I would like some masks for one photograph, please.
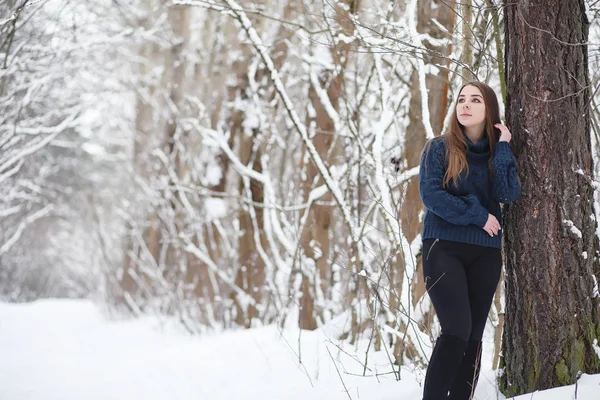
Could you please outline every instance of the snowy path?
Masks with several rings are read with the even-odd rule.
[[[286,332],[286,341],[274,326],[199,338],[186,335],[166,328],[161,331],[156,320],[147,319],[109,323],[92,303],[84,301],[48,300],[28,304],[13,305],[0,303],[0,400],[235,400],[300,400],[315,399],[420,400],[421,388],[411,371],[403,369],[403,380],[397,383],[388,374],[377,379],[353,376],[361,371],[360,364],[341,354],[322,332],[303,332],[302,337],[302,355],[305,368],[301,368],[290,346],[297,348],[298,340],[297,332]],[[597,400],[600,396],[600,376],[583,376],[578,392],[578,400]],[[574,398],[574,387],[534,394],[533,400],[565,400]],[[477,400],[496,399],[495,390],[491,383],[492,371],[486,371],[477,391]],[[383,373],[389,368],[384,354],[370,355],[370,365]],[[327,346],[335,358],[341,357],[338,366],[347,370],[342,376],[351,396],[345,393],[339,376],[327,352]],[[523,400],[533,398],[528,394]]]

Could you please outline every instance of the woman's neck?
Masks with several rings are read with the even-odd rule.
[[[478,126],[476,127],[465,127],[464,132],[465,130],[465,135],[475,144],[483,138],[484,132],[483,126]]]

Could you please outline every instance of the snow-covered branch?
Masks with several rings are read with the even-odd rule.
[[[267,54],[265,46],[248,18],[239,4],[233,0],[224,0],[229,6],[242,26],[256,50],[260,55],[267,68],[270,72],[270,76],[279,95],[297,132],[301,135],[303,141],[312,159],[325,183],[331,192],[343,215],[346,223],[349,228],[354,241],[357,241],[357,233],[354,221],[349,212],[350,209],[345,200],[339,186],[332,178],[330,172],[324,164],[309,136],[305,126],[302,124],[293,104],[287,93],[284,85],[279,76],[279,72],[275,68],[271,57]]]

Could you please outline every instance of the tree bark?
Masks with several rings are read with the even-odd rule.
[[[587,46],[589,24],[583,0],[534,0],[505,4],[508,125],[514,135],[512,145],[517,156],[523,194],[517,201],[505,207],[506,317],[502,364],[506,367],[500,384],[507,396],[574,383],[579,372],[596,373],[600,371],[600,362],[592,347],[594,340],[600,337],[599,300],[593,293],[595,279],[593,273],[596,252],[594,247],[596,223],[594,219],[590,133],[590,99]]]
[[[335,207],[331,205],[332,197],[330,191],[316,203],[312,205],[308,219],[301,236],[300,243],[305,254],[314,261],[315,271],[302,271],[302,294],[299,318],[299,328],[313,330],[317,328],[317,319],[323,312],[322,306],[315,304],[315,297],[329,298],[332,278],[330,250],[331,246],[330,231]],[[345,81],[344,71],[351,53],[352,44],[340,41],[330,48],[330,52],[334,65],[340,68],[333,71],[323,71],[319,75],[319,89],[311,84],[308,95],[315,114],[312,122],[309,118],[307,125],[315,124],[315,134],[313,142],[321,158],[328,166],[339,163],[337,159],[342,145],[337,137],[334,123],[317,91],[325,92],[332,107],[338,112],[340,101],[343,97]],[[354,32],[354,26],[348,15],[356,14],[359,8],[359,0],[341,0],[340,3],[348,7],[336,6],[336,21],[344,35],[351,37]],[[304,167],[306,171],[306,177],[302,183],[304,199],[307,200],[313,188],[322,184],[322,179],[318,178],[318,171],[314,161],[310,160]],[[317,296],[318,290],[323,296]]]
[[[472,73],[473,65],[473,52],[474,42],[473,44],[474,37],[473,33],[472,12],[473,5],[471,0],[462,0],[461,3],[462,25],[462,49],[460,61],[464,65],[462,69],[462,84],[465,84],[476,79],[476,76]]]
[[[243,289],[259,304],[267,293],[266,288],[267,266],[259,252],[259,246],[263,249],[267,249],[269,245],[264,229],[264,187],[262,183],[256,180],[248,179],[249,189],[243,179],[239,188],[241,197],[246,199],[247,203],[240,212],[239,223],[241,234],[239,241],[239,260],[241,267],[238,271],[235,282],[237,286]],[[239,132],[239,153],[240,161],[245,165],[252,166],[252,170],[262,173],[263,169],[261,164],[263,160],[265,137],[268,133],[264,126],[251,128],[251,132]],[[274,66],[278,71],[287,58],[288,48],[287,42],[293,33],[283,24],[278,29],[277,39],[272,51]],[[275,96],[274,90],[270,88],[269,71],[264,65],[256,71],[255,76],[248,77],[248,62],[245,66],[244,75],[244,91],[248,90],[248,83],[250,79],[261,85],[260,93],[263,89],[268,100],[272,100]],[[245,307],[236,299],[237,314],[236,322],[249,328],[252,323],[252,319],[261,317],[258,307],[251,305]],[[295,2],[291,0],[284,7],[282,18],[287,21],[295,10]],[[266,20],[261,18],[253,24],[259,31],[267,31]],[[245,114],[241,114],[238,129],[243,129]],[[249,47],[246,51],[251,52]]]
[[[136,135],[134,150],[134,167],[137,174],[145,179],[149,179],[157,171],[153,170],[156,159],[151,155],[155,148],[161,149],[167,156],[176,173],[180,178],[183,166],[175,145],[178,134],[184,135],[178,125],[179,111],[183,102],[186,78],[184,52],[189,42],[190,9],[181,7],[168,9],[167,14],[168,28],[173,36],[170,47],[162,49],[154,42],[144,43],[140,54],[152,64],[161,62],[164,68],[161,79],[149,88],[150,95],[158,97],[161,92],[167,93],[169,102],[172,106],[166,118],[156,118],[157,107],[141,95],[137,98]],[[179,209],[176,201],[171,200],[168,207],[172,207],[174,219],[170,221],[165,221],[160,207],[154,207],[146,216],[146,228],[142,235],[143,245],[136,244],[134,238],[128,238],[124,262],[124,269],[120,282],[122,290],[129,294],[131,300],[140,302],[140,298],[155,295],[152,288],[157,275],[149,276],[139,264],[155,265],[158,269],[154,274],[162,273],[164,280],[178,283],[181,277],[179,273],[181,250],[174,238],[182,227],[184,217]],[[143,27],[148,27],[160,16],[155,15],[143,21]],[[151,69],[142,64],[139,73],[146,75],[151,73]],[[126,304],[135,310],[138,305]],[[162,106],[164,102],[160,100],[156,103]],[[146,7],[151,8],[152,4],[148,3]],[[175,186],[172,181],[168,186]],[[148,251],[143,251],[144,246]]]
[[[419,1],[417,28],[418,32],[438,39],[451,41],[446,46],[435,46],[428,41],[424,43],[427,48],[439,54],[451,55],[452,49],[451,42],[455,21],[454,0],[447,2],[442,2],[435,0]],[[411,75],[411,97],[409,111],[409,125],[406,132],[404,157],[406,168],[410,169],[419,165],[421,154],[426,142],[426,131],[423,122],[423,114],[421,92],[419,81],[418,71],[413,71]],[[426,81],[430,120],[433,131],[437,136],[441,133],[447,106],[449,83],[448,68],[450,59],[439,57],[429,57],[425,63],[441,66],[438,74],[426,74]],[[419,218],[423,208],[419,192],[418,177],[408,180],[405,199],[402,204],[400,213],[403,232],[408,241],[412,242],[423,226]],[[416,272],[413,276],[412,288],[414,304],[425,294],[425,285],[422,279],[420,258]],[[397,292],[401,293],[402,281],[404,275],[405,261],[403,257],[399,257],[395,267],[391,271],[393,284]],[[433,310],[426,312],[425,324],[428,330],[433,320]],[[403,349],[399,342],[394,351],[398,360]],[[391,302],[391,309],[399,307],[397,299]]]
[[[249,179],[249,187],[250,197],[246,193],[246,183],[242,180],[239,188],[241,196],[246,199],[247,204],[243,206],[239,216],[239,223],[241,235],[239,239],[239,257],[240,267],[236,275],[235,284],[247,293],[259,304],[265,292],[265,262],[259,254],[255,234],[259,235],[260,244],[264,249],[267,245],[264,229],[263,207],[255,207],[254,204],[264,204],[264,189],[262,183]],[[253,151],[257,132],[253,132],[252,138],[246,134],[240,135],[240,161],[246,165],[252,165],[253,171],[262,172],[261,162],[262,150]],[[252,327],[252,319],[259,317],[259,311],[255,305],[244,305],[237,301],[238,310],[235,322],[248,328]],[[254,223],[251,212],[252,208],[256,217]]]
[[[160,237],[158,217],[153,213],[140,216],[146,218],[149,223],[142,235],[142,239],[145,245],[141,246],[133,235],[127,237],[124,247],[123,269],[118,275],[119,287],[116,291],[115,296],[117,303],[125,305],[130,311],[137,312],[139,305],[130,303],[144,294],[145,287],[149,283],[139,268],[139,259],[150,257],[158,259]],[[133,149],[133,165],[135,173],[147,180],[152,172],[151,163],[148,155],[160,140],[156,133],[164,129],[164,120],[155,121],[153,117],[155,110],[152,105],[139,93],[136,100],[136,111],[134,144]],[[155,42],[149,41],[142,44],[139,51],[141,58],[149,61],[145,63],[140,63],[138,72],[141,77],[146,78],[151,74],[152,66],[160,62],[161,56],[161,49]],[[148,16],[136,22],[145,29],[149,29],[152,23],[157,16],[149,11],[152,6],[151,2],[146,2],[145,5]],[[154,96],[160,88],[160,84],[154,83],[147,88],[149,96]],[[142,251],[144,246],[147,248],[147,252]]]

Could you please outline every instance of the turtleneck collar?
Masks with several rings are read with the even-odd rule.
[[[488,136],[484,134],[481,140],[476,143],[474,143],[469,139],[467,135],[463,133],[467,143],[469,149],[469,153],[483,156],[489,157],[490,150],[489,145],[489,141]]]

